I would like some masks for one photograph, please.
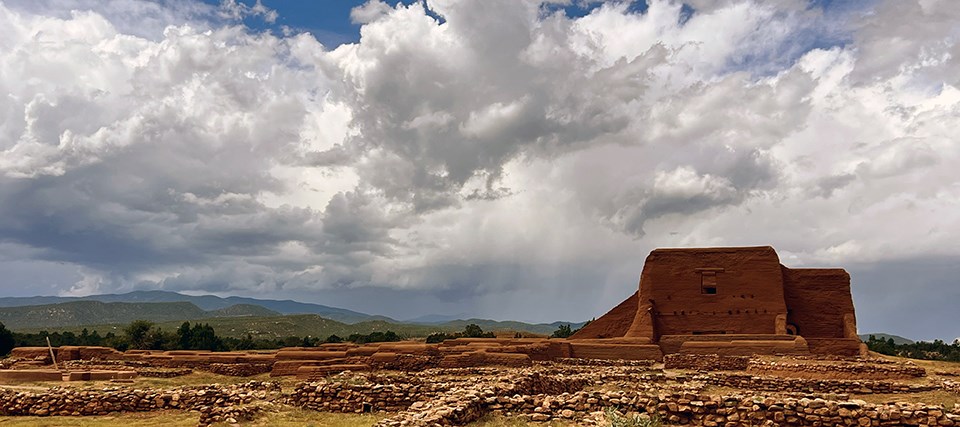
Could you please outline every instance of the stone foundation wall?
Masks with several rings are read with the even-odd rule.
[[[298,369],[296,375],[297,379],[309,381],[318,381],[333,374],[349,372],[362,372],[371,370],[371,366],[364,364],[337,364],[333,365],[311,366],[303,366]]]
[[[441,359],[439,356],[432,356],[405,354],[401,354],[390,352],[379,352],[370,356],[368,362],[370,366],[376,369],[384,369],[404,371],[415,372],[438,366]]]
[[[74,360],[65,362],[62,366],[69,370],[104,370],[135,371],[139,376],[157,378],[170,378],[192,374],[193,370],[188,368],[174,368],[152,367],[145,363],[141,362],[134,362],[118,360]]]
[[[448,394],[464,388],[460,385],[449,382],[424,382],[411,377],[385,377],[369,375],[359,377],[340,375],[318,382],[307,382],[299,384],[290,396],[289,403],[297,406],[320,411],[349,413],[382,411],[399,412],[418,407],[416,403],[421,403],[442,397],[449,399]],[[562,378],[534,373],[517,377],[493,386],[485,386],[486,394],[502,398],[520,393],[559,394],[576,392],[593,381],[580,378]],[[464,407],[471,407],[472,398],[463,399]],[[456,418],[461,421],[467,422],[473,419]],[[473,393],[473,398],[480,395],[480,391]]]
[[[770,375],[778,375],[808,378],[859,379],[909,379],[927,376],[924,368],[915,365],[893,364],[847,363],[826,363],[822,364],[814,363],[768,362],[760,360],[751,360],[746,370],[751,373]]]
[[[751,357],[743,356],[700,355],[690,354],[671,354],[664,356],[664,365],[665,369],[684,369],[708,371],[742,371],[747,369]]]
[[[323,382],[308,382],[302,383],[296,387],[290,397],[290,403],[296,406],[326,412],[341,412],[348,413],[381,411],[396,412],[405,410],[416,401],[434,398],[439,394],[448,390],[441,384],[397,384],[351,383],[343,381],[325,381]]]
[[[204,406],[199,408],[200,416],[198,426],[203,427],[218,423],[225,423],[233,425],[237,425],[242,421],[250,421],[254,419],[261,413],[274,407],[274,405],[267,403],[257,403],[259,404],[230,406]]]
[[[757,396],[721,396],[690,393],[664,393],[581,391],[556,395],[516,393],[512,395],[491,387],[475,386],[455,389],[432,398],[418,401],[405,411],[376,424],[381,427],[444,425],[462,425],[475,420],[490,412],[525,416],[532,421],[546,422],[554,419],[573,420],[582,425],[602,424],[592,417],[608,408],[617,408],[623,412],[635,412],[648,414],[670,425],[725,426],[754,425],[772,426],[779,425],[804,426],[866,426],[899,425],[951,426],[960,425],[960,410],[947,410],[943,406],[901,403],[891,404],[871,404],[861,401],[831,401],[820,399],[773,398]]]
[[[572,358],[557,358],[551,362],[558,365],[580,366],[622,366],[645,367],[649,367],[655,364],[656,360],[649,359],[641,360],[616,360],[594,359]]]
[[[141,377],[164,378],[172,378],[191,374],[194,370],[187,368],[139,368],[135,370]]]
[[[104,415],[114,412],[139,412],[163,409],[199,409],[204,406],[225,406],[247,404],[256,399],[265,399],[268,393],[280,392],[278,383],[254,382],[228,386],[215,385],[188,387],[160,390],[149,390],[120,387],[97,389],[52,388],[48,390],[37,392],[0,388],[0,416],[75,416]]]
[[[272,364],[238,363],[212,363],[212,364],[200,366],[198,369],[216,374],[230,376],[243,377],[247,377],[271,372],[273,367]]]
[[[701,380],[713,385],[738,388],[757,391],[778,392],[799,392],[829,394],[872,394],[877,393],[886,394],[915,393],[936,390],[941,388],[934,384],[909,384],[890,381],[872,380],[836,380],[768,377],[745,374],[710,374],[693,376],[693,380]]]
[[[482,350],[458,354],[453,354],[445,356],[440,362],[439,368],[456,368],[486,366],[492,365],[518,367],[529,366],[533,363],[527,354],[497,353],[491,353]]]

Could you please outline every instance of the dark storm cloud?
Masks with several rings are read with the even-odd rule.
[[[911,338],[928,340],[939,339],[950,340],[955,337],[960,337],[960,316],[952,305],[943,302],[960,300],[960,257],[929,256],[865,265],[851,265],[846,268],[850,271],[855,304],[858,308],[858,329],[863,333],[878,332],[882,331]]]

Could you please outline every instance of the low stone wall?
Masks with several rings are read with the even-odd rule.
[[[307,382],[299,384],[290,396],[289,403],[297,406],[320,411],[349,413],[382,411],[397,412],[408,410],[417,402],[425,402],[444,396],[449,392],[463,389],[462,383],[439,381],[423,381],[414,376],[387,377],[375,375],[353,376],[339,375],[317,382]],[[539,393],[560,394],[578,391],[594,381],[577,377],[565,377],[558,378],[534,372],[502,379],[494,385],[483,385],[483,394],[495,396],[511,396],[521,393]],[[464,399],[464,403],[468,408],[471,404],[470,399]]]
[[[438,366],[440,362],[441,358],[438,356],[414,355],[410,354],[401,354],[390,352],[380,352],[372,354],[367,361],[372,368],[379,369],[384,369],[415,372]]]
[[[831,401],[820,399],[773,398],[757,396],[723,396],[688,393],[663,393],[582,391],[557,395],[539,394],[535,395],[521,394],[508,395],[488,387],[473,386],[455,389],[431,399],[415,403],[408,410],[377,423],[381,427],[451,425],[463,425],[479,418],[489,412],[527,416],[531,421],[572,420],[582,425],[590,425],[598,421],[592,415],[609,408],[617,408],[621,411],[648,414],[672,425],[692,425],[713,427],[745,425],[839,426],[921,425],[934,426],[960,426],[960,412],[946,410],[943,406],[901,403],[893,404],[871,404],[861,401]]]
[[[63,366],[69,370],[104,370],[135,371],[139,376],[155,378],[170,378],[192,374],[193,370],[188,368],[174,368],[152,367],[148,363],[117,360],[73,360],[64,362]]]
[[[371,370],[371,366],[364,364],[336,364],[332,365],[312,366],[303,366],[298,369],[296,375],[297,379],[309,381],[317,381],[334,374],[345,372],[362,372]]]
[[[253,381],[245,384],[225,386],[217,385],[186,387],[161,390],[147,390],[122,387],[95,389],[53,388],[43,391],[28,391],[0,388],[0,416],[75,416],[104,415],[114,412],[141,412],[162,409],[199,409],[204,406],[226,406],[248,404],[257,399],[261,400],[266,399],[268,393],[279,392],[279,384]]]
[[[271,372],[273,367],[272,364],[242,363],[214,363],[207,365],[202,365],[197,369],[221,375],[241,377],[247,377]]]
[[[139,368],[135,370],[141,377],[162,378],[172,378],[191,374],[194,370],[187,368]]]
[[[573,358],[557,358],[551,362],[558,365],[579,366],[620,366],[643,367],[649,367],[655,364],[656,360],[649,359],[639,360],[615,360],[595,359]]]
[[[481,350],[470,352],[444,356],[439,365],[442,368],[455,368],[485,366],[496,365],[501,366],[520,367],[533,365],[529,356],[525,354],[501,353],[492,353]]]
[[[290,403],[296,406],[326,412],[342,412],[347,413],[380,411],[397,412],[405,410],[415,402],[426,399],[431,399],[449,388],[442,384],[377,384],[370,382],[354,383],[345,381],[303,382],[296,387],[290,397]]]
[[[236,425],[243,421],[250,421],[254,419],[261,413],[266,410],[275,409],[273,404],[260,402],[256,404],[229,406],[203,406],[199,408],[200,416],[198,426],[203,427],[218,423],[227,423],[232,425]]]
[[[778,392],[798,392],[828,394],[872,394],[876,393],[883,394],[915,393],[936,390],[940,388],[937,384],[909,384],[877,380],[836,380],[768,377],[745,374],[709,374],[693,376],[693,379],[719,386],[731,387],[757,391]]]
[[[750,357],[744,356],[724,356],[712,354],[710,355],[685,354],[672,354],[664,356],[664,365],[665,369],[685,369],[707,371],[741,371],[746,370],[750,361]]]
[[[808,363],[770,362],[752,359],[747,367],[748,372],[758,374],[786,376],[805,378],[858,379],[906,379],[922,377],[926,376],[926,370],[920,366],[900,364],[843,363]]]

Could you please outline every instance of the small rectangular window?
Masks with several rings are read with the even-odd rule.
[[[713,295],[717,294],[717,277],[716,272],[710,271],[701,271],[701,294]]]

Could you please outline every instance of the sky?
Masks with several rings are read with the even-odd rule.
[[[808,1],[710,0],[627,2],[504,0],[352,1],[0,0],[0,294],[6,296],[99,294],[159,289],[189,293],[296,299],[404,319],[437,314],[531,321],[582,320],[598,317],[635,291],[645,256],[656,247],[772,245],[787,267],[843,267],[850,272],[860,330],[924,339],[960,337],[960,143],[960,1],[943,0]]]

